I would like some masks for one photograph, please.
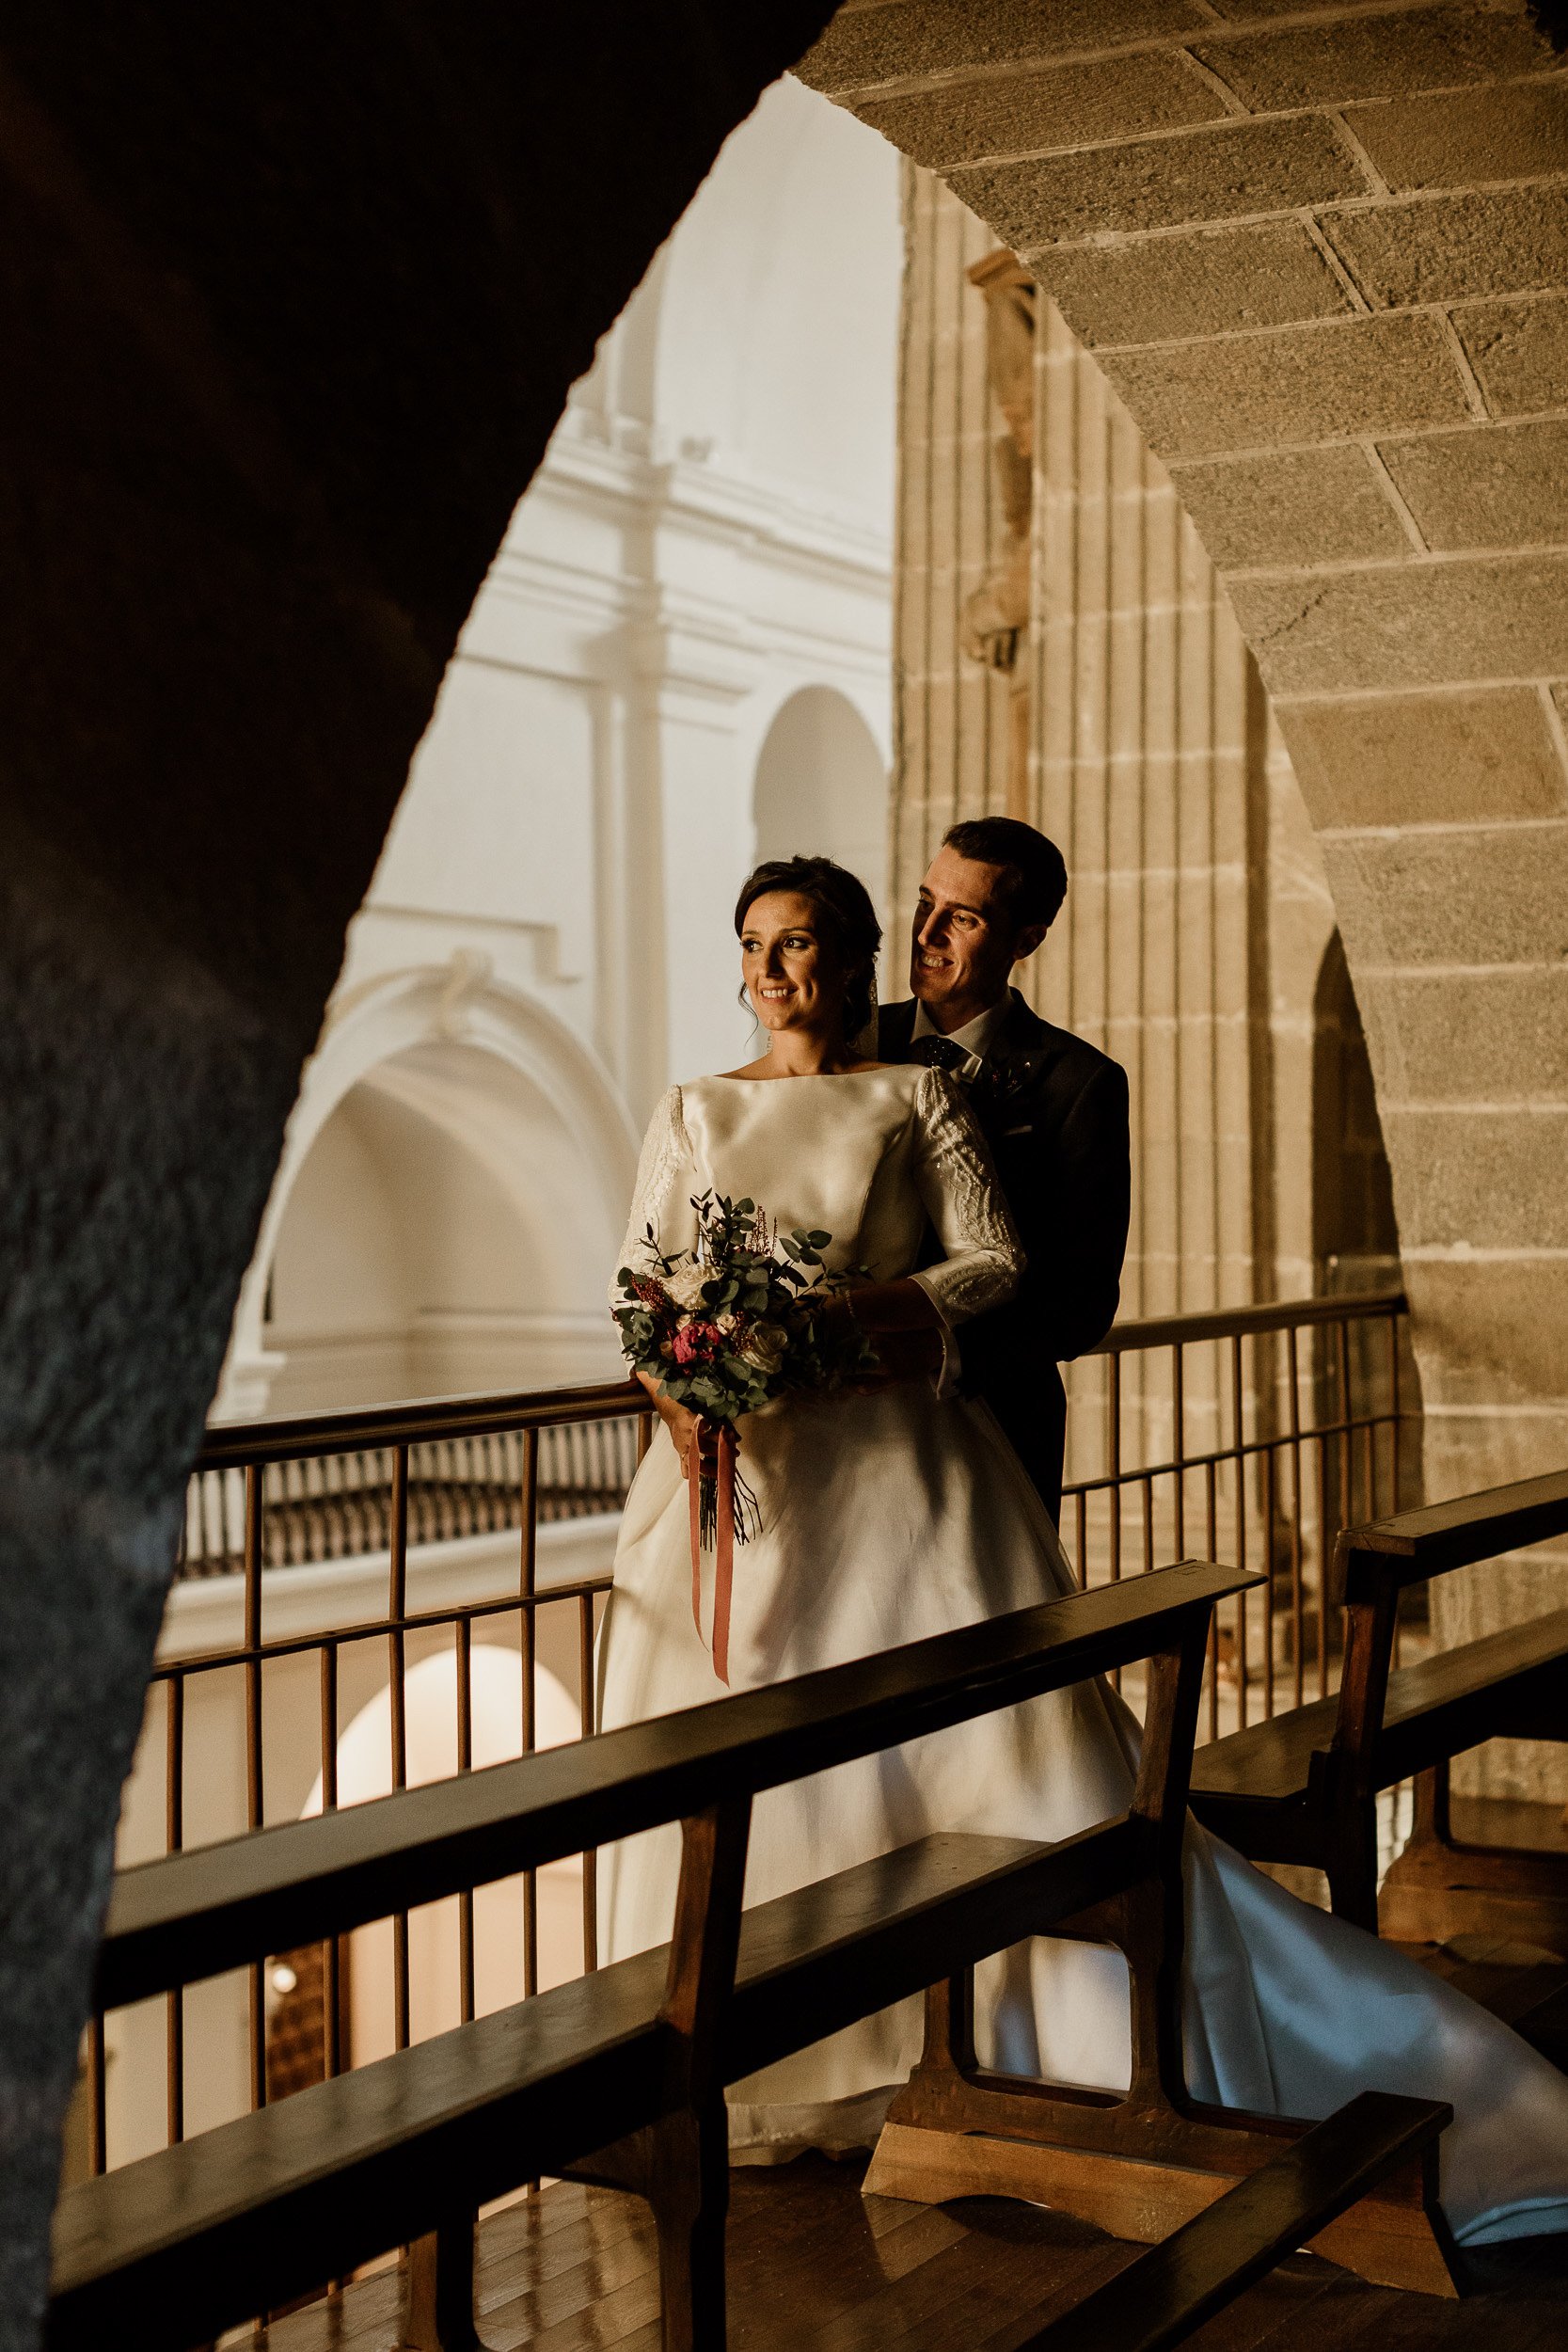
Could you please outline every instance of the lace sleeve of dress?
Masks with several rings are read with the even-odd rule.
[[[689,1171],[691,1154],[684,1122],[681,1090],[677,1085],[669,1089],[656,1107],[642,1144],[626,1237],[611,1275],[609,1295],[612,1311],[622,1303],[618,1284],[619,1269],[624,1266],[638,1267],[641,1262],[647,1228],[651,1225],[665,1250],[682,1248],[688,1236],[675,1232],[676,1212],[684,1203],[683,1180]]]
[[[959,1089],[943,1072],[926,1071],[916,1096],[914,1177],[928,1216],[946,1255],[913,1277],[927,1291],[949,1327],[1005,1302],[1015,1291],[1025,1263],[1018,1233],[997,1184],[987,1145],[973,1111]]]

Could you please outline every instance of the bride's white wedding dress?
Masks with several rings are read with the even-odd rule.
[[[1189,1835],[1186,2039],[1194,2094],[1246,2109],[1318,2119],[1368,2087],[1451,2101],[1456,2120],[1442,2140],[1441,2197],[1462,2244],[1568,2230],[1568,2082],[1503,2026],[1388,1946],[1295,1899],[1195,1825]],[[761,1504],[762,1533],[736,1554],[730,1654],[732,1688],[755,1687],[1070,1592],[1076,1581],[1038,1501],[988,1408],[947,1392],[944,1379],[773,1406],[744,1422],[742,1465]],[[651,1223],[666,1250],[692,1241],[691,1196],[705,1189],[757,1200],[781,1228],[828,1229],[830,1263],[863,1265],[884,1281],[915,1268],[928,1218],[947,1256],[916,1275],[951,1327],[1009,1295],[1022,1260],[971,1112],[949,1078],[916,1065],[762,1082],[713,1076],[667,1093],[648,1130],[623,1263]],[[1090,1684],[762,1795],[754,1810],[746,1899],[754,1904],[940,1829],[1061,1839],[1124,1807],[1131,1794],[1137,1724],[1107,1688]],[[688,1500],[673,1448],[660,1436],[638,1471],[626,1509],[599,1659],[604,1727],[702,1703],[722,1692],[692,1621]],[[976,1970],[977,2035],[982,2062],[1066,2083],[1125,2090],[1130,2070],[1125,1964],[1114,1951],[1040,1937]],[[754,2155],[870,2142],[888,2097],[919,2055],[920,2003],[911,2000],[773,2066],[732,2091],[732,2138]],[[608,1957],[619,1959],[668,1937],[680,1846],[674,1825],[609,1850],[601,1858],[601,1913]]]

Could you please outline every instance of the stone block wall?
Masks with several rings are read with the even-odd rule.
[[[1135,1195],[1122,1311],[1150,1315],[1308,1293],[1323,1278],[1312,1179],[1314,1000],[1334,920],[1327,881],[1281,736],[1209,555],[1123,402],[1049,298],[1037,306],[1033,378],[1030,625],[1015,670],[1027,700],[1027,772],[1019,780],[1006,707],[1010,682],[965,645],[965,604],[1003,558],[994,455],[1006,428],[985,376],[985,297],[973,274],[994,248],[986,230],[935,176],[911,167],[907,184],[908,295],[904,318],[897,643],[899,746],[893,801],[901,905],[908,905],[943,829],[958,815],[1013,808],[1061,842],[1072,876],[1067,904],[1045,949],[1019,977],[1038,1009],[1109,1050],[1130,1071]],[[1100,1368],[1085,1364],[1075,1375],[1078,1467],[1098,1469]]]
[[[1558,1464],[1568,1454],[1568,1101],[1560,1046],[1568,873],[1568,552],[1561,452],[1568,394],[1568,76],[1526,6],[1387,4],[1287,13],[1262,0],[850,0],[800,71],[932,169],[1019,254],[1095,358],[1170,476],[1211,555],[1270,693],[1317,833],[1371,1048],[1422,1368],[1429,1492],[1455,1492]],[[1511,1619],[1562,1587],[1566,1560],[1536,1557],[1442,1589],[1443,1627],[1453,1635]]]

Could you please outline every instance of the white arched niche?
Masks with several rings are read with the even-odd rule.
[[[753,800],[755,854],[758,861],[801,854],[826,854],[856,873],[865,884],[886,932],[889,916],[889,780],[879,748],[864,718],[847,696],[833,688],[811,685],[793,693],[772,720],[756,762]]]
[[[618,1365],[603,1293],[618,1236],[590,1212],[595,1185],[577,1140],[546,1098],[524,1074],[474,1044],[433,1040],[391,1057],[356,1082],[325,1119],[297,1171],[277,1232],[266,1288],[264,1343],[275,1363],[268,1404],[272,1412],[295,1413],[491,1390],[546,1388],[613,1375]]]

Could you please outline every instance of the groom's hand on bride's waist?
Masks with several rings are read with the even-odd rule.
[[[877,1359],[877,1372],[851,1384],[857,1393],[875,1393],[896,1381],[932,1377],[940,1371],[942,1360],[942,1342],[939,1332],[925,1329],[897,1332],[879,1332],[874,1342]]]

